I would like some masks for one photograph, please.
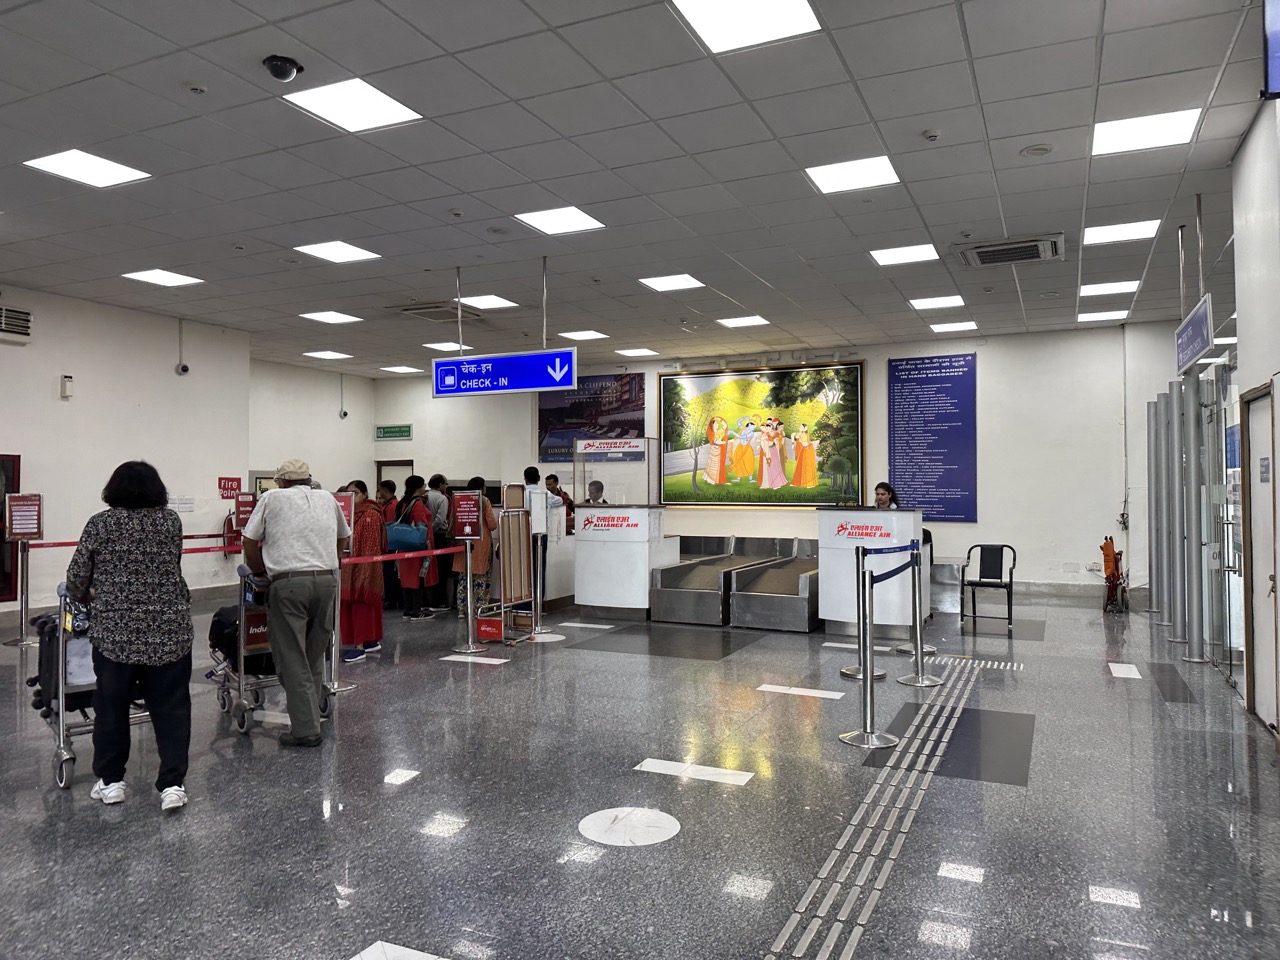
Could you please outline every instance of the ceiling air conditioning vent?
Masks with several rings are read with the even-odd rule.
[[[1058,234],[1018,238],[958,245],[953,245],[952,251],[963,266],[973,268],[985,268],[1065,259],[1065,243],[1064,234]]]
[[[0,307],[0,344],[6,344],[24,346],[31,342],[32,336],[32,313],[7,307]]]
[[[458,319],[458,305],[453,302],[436,302],[409,305],[399,308],[399,313],[404,316],[420,319],[439,324],[456,324]],[[483,318],[483,313],[462,305],[461,316],[464,321],[475,321]]]

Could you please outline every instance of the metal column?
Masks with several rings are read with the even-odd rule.
[[[1156,401],[1148,401],[1146,406],[1147,442],[1147,518],[1148,564],[1148,603],[1147,612],[1153,613],[1161,610],[1159,570],[1159,537],[1157,532],[1160,512],[1158,482],[1158,407]]]
[[[1171,622],[1169,642],[1186,643],[1187,603],[1186,500],[1184,462],[1185,444],[1183,416],[1183,384],[1181,380],[1171,380],[1169,384],[1170,410],[1170,440],[1167,461],[1170,506],[1172,514],[1172,532],[1170,558],[1171,588]]]
[[[1200,379],[1194,368],[1184,375],[1183,398],[1184,442],[1186,568],[1186,638],[1188,642],[1188,655],[1182,659],[1190,663],[1207,663],[1204,653],[1204,581],[1201,448],[1203,435],[1200,412]]]
[[[1159,617],[1156,623],[1162,626],[1172,626],[1172,501],[1169,480],[1169,442],[1171,426],[1170,419],[1171,400],[1168,393],[1160,393],[1157,399],[1157,416],[1156,449],[1158,506],[1157,529],[1157,552],[1159,563],[1157,574],[1160,598]]]

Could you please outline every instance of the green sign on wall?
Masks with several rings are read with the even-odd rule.
[[[376,433],[375,440],[412,440],[412,424],[400,424],[398,425],[378,425],[375,427]]]

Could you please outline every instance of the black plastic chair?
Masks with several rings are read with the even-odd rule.
[[[976,588],[996,588],[1005,590],[1007,599],[1007,623],[1011,630],[1013,625],[1013,594],[1014,572],[1016,565],[1016,549],[1007,544],[979,544],[970,547],[960,573],[960,618],[964,620],[964,592],[967,587],[970,593],[972,616],[976,618]],[[975,551],[978,551],[977,577],[971,579],[967,573]],[[1007,567],[1005,561],[1006,550],[1010,558]]]

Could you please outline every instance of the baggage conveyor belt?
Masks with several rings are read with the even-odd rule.
[[[672,566],[651,571],[650,608],[652,621],[716,625],[729,624],[731,579],[735,572],[794,557],[794,541],[757,538],[733,538],[731,551],[723,555],[687,560]]]
[[[818,626],[818,561],[812,557],[800,557],[793,559],[780,559],[750,568],[735,571],[732,576],[730,622],[733,626],[808,633]]]

